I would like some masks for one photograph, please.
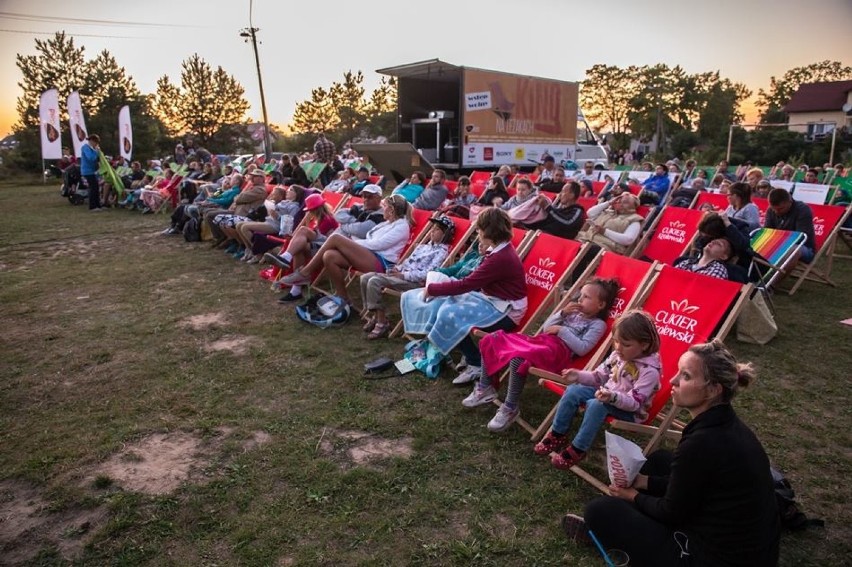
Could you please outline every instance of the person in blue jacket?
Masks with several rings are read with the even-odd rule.
[[[81,174],[85,179],[88,186],[89,206],[89,211],[99,211],[103,210],[100,202],[100,189],[98,179],[98,172],[100,165],[100,148],[99,150],[100,139],[98,135],[92,133],[83,144],[81,148]]]
[[[667,168],[662,164],[657,164],[655,168],[654,174],[645,180],[640,198],[643,204],[647,204],[651,205],[662,204],[670,186],[670,181]]]

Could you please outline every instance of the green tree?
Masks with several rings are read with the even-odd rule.
[[[636,95],[631,98],[631,108],[628,115],[631,132],[647,139],[655,138],[657,142],[657,152],[665,153],[668,142],[667,134],[690,126],[688,107],[683,104],[688,84],[686,73],[678,66],[671,68],[663,64],[658,64],[653,66],[644,66],[638,70],[639,89]]]
[[[397,83],[395,77],[382,77],[379,86],[374,90],[366,107],[367,124],[369,133],[372,137],[383,136],[391,140],[396,140],[396,131],[398,95]]]
[[[226,145],[234,133],[234,125],[245,122],[246,114],[250,106],[244,96],[244,88],[233,76],[226,73],[220,65],[215,70],[196,53],[182,63],[181,80],[180,88],[171,83],[166,75],[159,79],[153,105],[155,114],[162,120],[171,135],[188,133],[194,136],[202,145],[207,146],[219,144]]]
[[[610,127],[615,134],[624,133],[628,125],[628,117],[631,107],[631,101],[638,93],[639,88],[638,77],[638,68],[634,66],[623,68],[601,64],[597,64],[586,71],[586,79],[581,83],[580,94],[580,107],[588,121],[600,128]]]
[[[321,132],[331,133],[340,123],[333,106],[329,91],[320,87],[311,90],[311,99],[297,103],[294,115],[292,129],[296,134],[305,134]]]
[[[361,70],[356,73],[347,71],[342,82],[335,82],[327,89],[319,87],[312,90],[310,99],[297,103],[291,128],[295,136],[317,133],[323,131],[339,145],[363,134],[375,136],[384,135],[389,137],[395,133],[396,117],[397,85],[393,78],[387,79],[383,78],[379,86],[367,99],[363,84],[364,78]]]
[[[757,107],[761,110],[760,119],[761,123],[782,123],[788,120],[783,108],[802,84],[816,82],[847,80],[852,78],[852,67],[844,65],[837,61],[826,60],[790,69],[778,80],[773,75],[770,79],[770,86],[768,90],[758,89]]]
[[[743,117],[741,110],[742,103],[751,96],[751,92],[744,84],[732,82],[727,78],[719,80],[717,73],[716,80],[710,86],[704,97],[703,103],[698,114],[698,135],[708,143],[716,144],[726,142],[729,126],[742,121]]]
[[[354,74],[350,70],[344,74],[344,82],[334,82],[330,90],[331,103],[337,115],[338,121],[337,139],[352,140],[366,123],[366,112],[367,102],[365,98],[365,90],[363,86],[364,77],[361,70]]]
[[[16,55],[16,63],[24,78],[19,84],[23,92],[17,101],[18,119],[14,132],[20,141],[23,164],[28,167],[37,165],[40,159],[40,142],[38,132],[38,106],[41,93],[50,88],[58,89],[62,122],[67,124],[68,113],[64,103],[72,90],[79,90],[89,132],[101,134],[104,151],[117,153],[117,120],[119,108],[125,104],[130,105],[133,118],[135,155],[146,155],[136,152],[154,152],[161,129],[158,122],[149,115],[147,97],[142,95],[132,79],[108,51],[104,50],[93,59],[86,60],[84,46],[77,47],[73,38],[58,31],[52,38],[45,40],[35,39],[37,55]],[[67,147],[71,145],[66,133]]]

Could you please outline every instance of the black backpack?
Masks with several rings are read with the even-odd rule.
[[[193,216],[184,224],[182,232],[186,242],[197,242],[201,241],[201,220],[197,217]]]
[[[803,530],[812,526],[823,527],[825,522],[821,519],[813,518],[808,518],[804,513],[800,511],[795,500],[795,494],[790,483],[781,472],[770,466],[770,471],[772,476],[774,489],[781,525],[783,529],[794,531]]]

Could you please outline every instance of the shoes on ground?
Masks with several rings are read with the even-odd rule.
[[[497,392],[493,387],[487,386],[483,388],[477,384],[471,393],[462,401],[462,405],[466,407],[471,408],[490,403],[497,397]]]
[[[452,384],[457,385],[461,385],[470,383],[479,378],[481,373],[481,367],[477,366],[472,366],[468,365],[466,369],[457,376],[452,382]]]

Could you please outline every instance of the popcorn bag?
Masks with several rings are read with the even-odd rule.
[[[630,487],[646,460],[640,447],[631,441],[606,431],[605,433],[607,458],[607,466],[610,480],[613,485],[620,487]]]

